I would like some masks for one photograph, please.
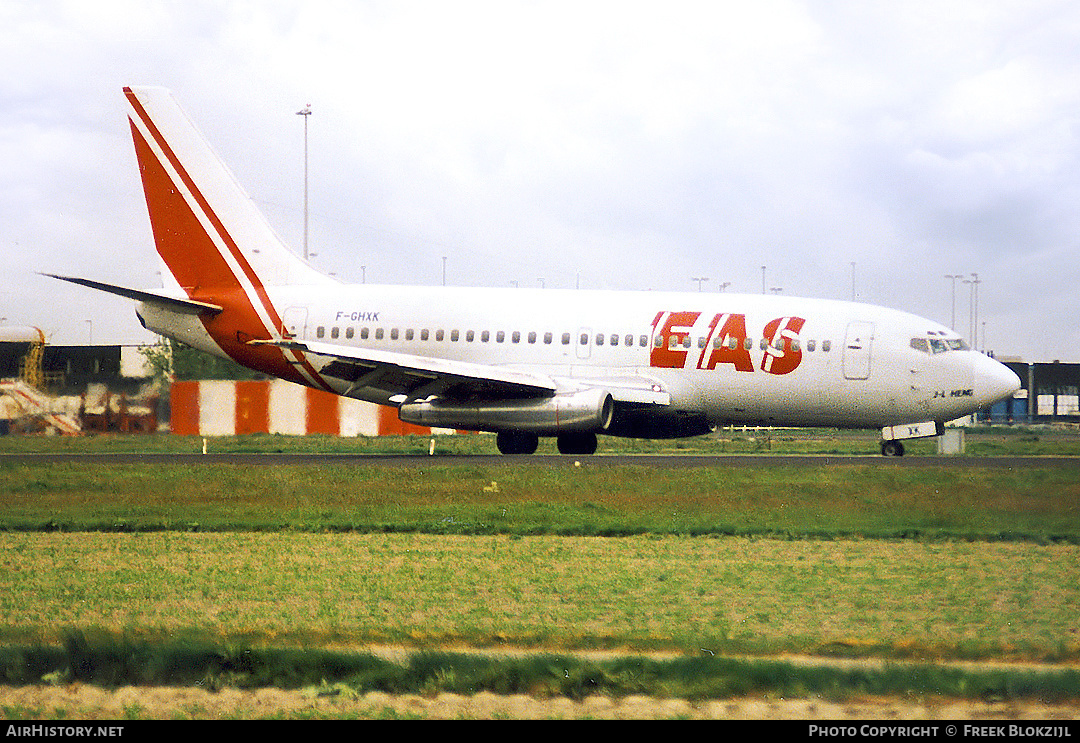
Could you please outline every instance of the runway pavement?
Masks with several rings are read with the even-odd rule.
[[[576,466],[588,467],[637,466],[663,468],[692,467],[751,467],[784,466],[817,467],[847,465],[890,467],[994,468],[1025,469],[1040,467],[1059,467],[1080,469],[1080,457],[962,456],[920,456],[884,457],[877,455],[656,455],[646,454],[581,456],[563,455],[534,455],[518,456],[490,455],[354,454],[242,453],[103,453],[81,454],[49,453],[0,453],[0,464],[78,463],[88,465],[157,464],[265,466],[305,465],[343,465],[363,467],[421,467],[462,465],[496,467],[545,466],[549,467]]]

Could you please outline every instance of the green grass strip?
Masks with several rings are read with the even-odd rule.
[[[380,691],[390,693],[524,694],[579,699],[591,695],[623,696],[632,694],[696,700],[733,698],[751,695],[791,698],[819,697],[839,701],[858,695],[912,695],[1004,701],[1028,699],[1055,702],[1080,698],[1080,671],[1001,668],[986,670],[922,664],[876,663],[857,665],[806,664],[781,660],[745,659],[707,655],[661,659],[639,656],[612,656],[599,659],[563,654],[485,654],[414,651],[400,663],[366,652],[216,645],[203,642],[137,640],[120,636],[70,631],[60,646],[11,646],[0,648],[0,683],[15,685],[80,682],[110,688],[126,685],[187,686],[197,684],[210,689],[275,687],[328,693]]]
[[[865,465],[797,467],[728,468],[720,461],[709,467],[656,468],[639,466],[506,468],[434,461],[430,466],[393,469],[323,465],[273,467],[154,465],[0,464],[0,531],[203,532],[241,531],[614,536],[645,534],[749,536],[792,538],[955,539],[1080,544],[1080,481],[1074,468],[1030,466],[1017,471],[1003,468],[888,468]]]

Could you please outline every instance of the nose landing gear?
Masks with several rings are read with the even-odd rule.
[[[881,442],[881,452],[882,456],[893,457],[899,457],[904,455],[904,446],[899,440],[886,440]]]

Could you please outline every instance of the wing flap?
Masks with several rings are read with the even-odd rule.
[[[366,387],[381,390],[387,398],[399,395],[414,399],[434,394],[466,398],[524,398],[549,397],[557,391],[556,382],[545,375],[496,366],[372,349],[357,348],[328,343],[270,339],[249,341],[253,345],[272,345],[330,359],[320,367],[319,373],[349,382],[348,395]]]

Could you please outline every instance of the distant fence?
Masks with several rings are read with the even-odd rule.
[[[170,393],[171,429],[174,434],[217,436],[269,433],[296,435],[323,434],[342,436],[365,436],[410,434],[455,433],[447,429],[434,429],[404,423],[398,419],[396,409],[343,397],[331,393],[278,380],[266,381],[180,381],[172,383]]]

